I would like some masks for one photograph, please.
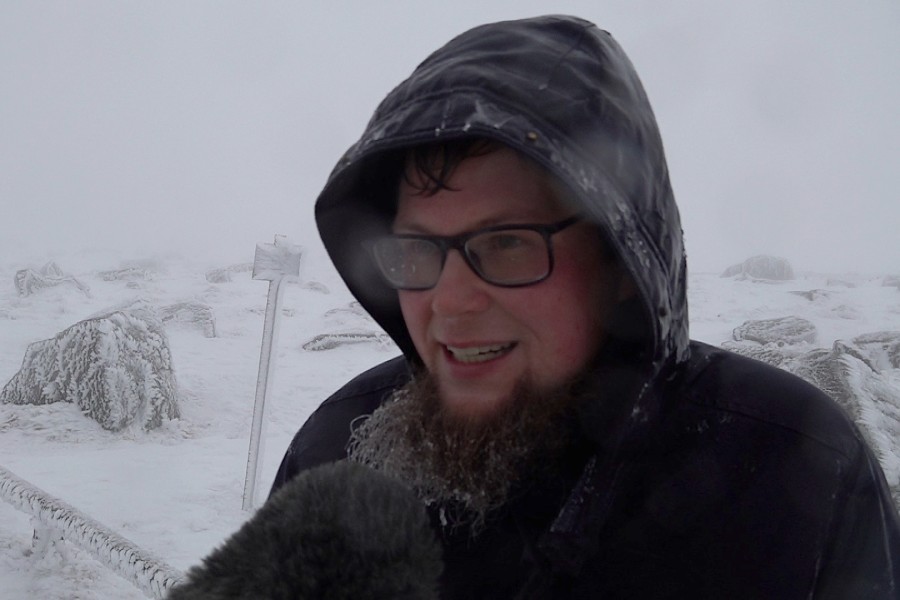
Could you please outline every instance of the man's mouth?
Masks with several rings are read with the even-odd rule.
[[[496,358],[506,353],[514,347],[516,343],[506,343],[481,346],[473,346],[462,348],[450,346],[445,346],[447,350],[452,356],[456,360],[463,363],[476,363],[485,362]]]

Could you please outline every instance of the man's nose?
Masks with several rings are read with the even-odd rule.
[[[490,298],[485,289],[488,284],[477,275],[467,263],[459,251],[449,250],[444,266],[437,283],[432,290],[432,309],[435,314],[442,316],[453,316],[466,313],[483,311],[488,307]]]

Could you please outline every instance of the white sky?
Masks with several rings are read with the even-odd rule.
[[[228,262],[252,260],[254,246],[282,233],[309,249],[314,261],[323,255],[312,219],[312,204],[337,158],[358,136],[379,100],[430,52],[465,29],[484,22],[560,11],[584,17],[613,33],[637,65],[660,122],[685,230],[691,270],[718,271],[759,252],[784,256],[799,270],[900,272],[900,34],[900,5],[894,0],[745,0],[741,3],[716,0],[456,1],[230,2],[54,2],[6,0],[0,4],[0,257],[55,258],[65,270],[67,256],[87,248],[116,248],[123,261],[169,250]]]

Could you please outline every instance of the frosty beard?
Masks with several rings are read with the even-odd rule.
[[[348,448],[348,459],[367,465],[408,485],[429,505],[438,507],[443,525],[469,525],[474,533],[480,531],[490,513],[502,506],[531,481],[552,473],[561,457],[575,439],[574,410],[577,396],[572,383],[544,391],[523,382],[517,385],[505,407],[489,416],[476,419],[465,419],[454,415],[442,407],[436,382],[427,372],[419,372],[371,415],[355,425]]]

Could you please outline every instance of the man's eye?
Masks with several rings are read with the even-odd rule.
[[[498,233],[490,236],[486,245],[490,249],[495,251],[512,250],[520,248],[526,244],[526,240],[520,235],[513,233]]]
[[[420,240],[410,239],[412,240],[407,240],[404,246],[404,251],[406,256],[417,257],[430,256],[439,253],[439,248],[432,242],[425,240]]]

